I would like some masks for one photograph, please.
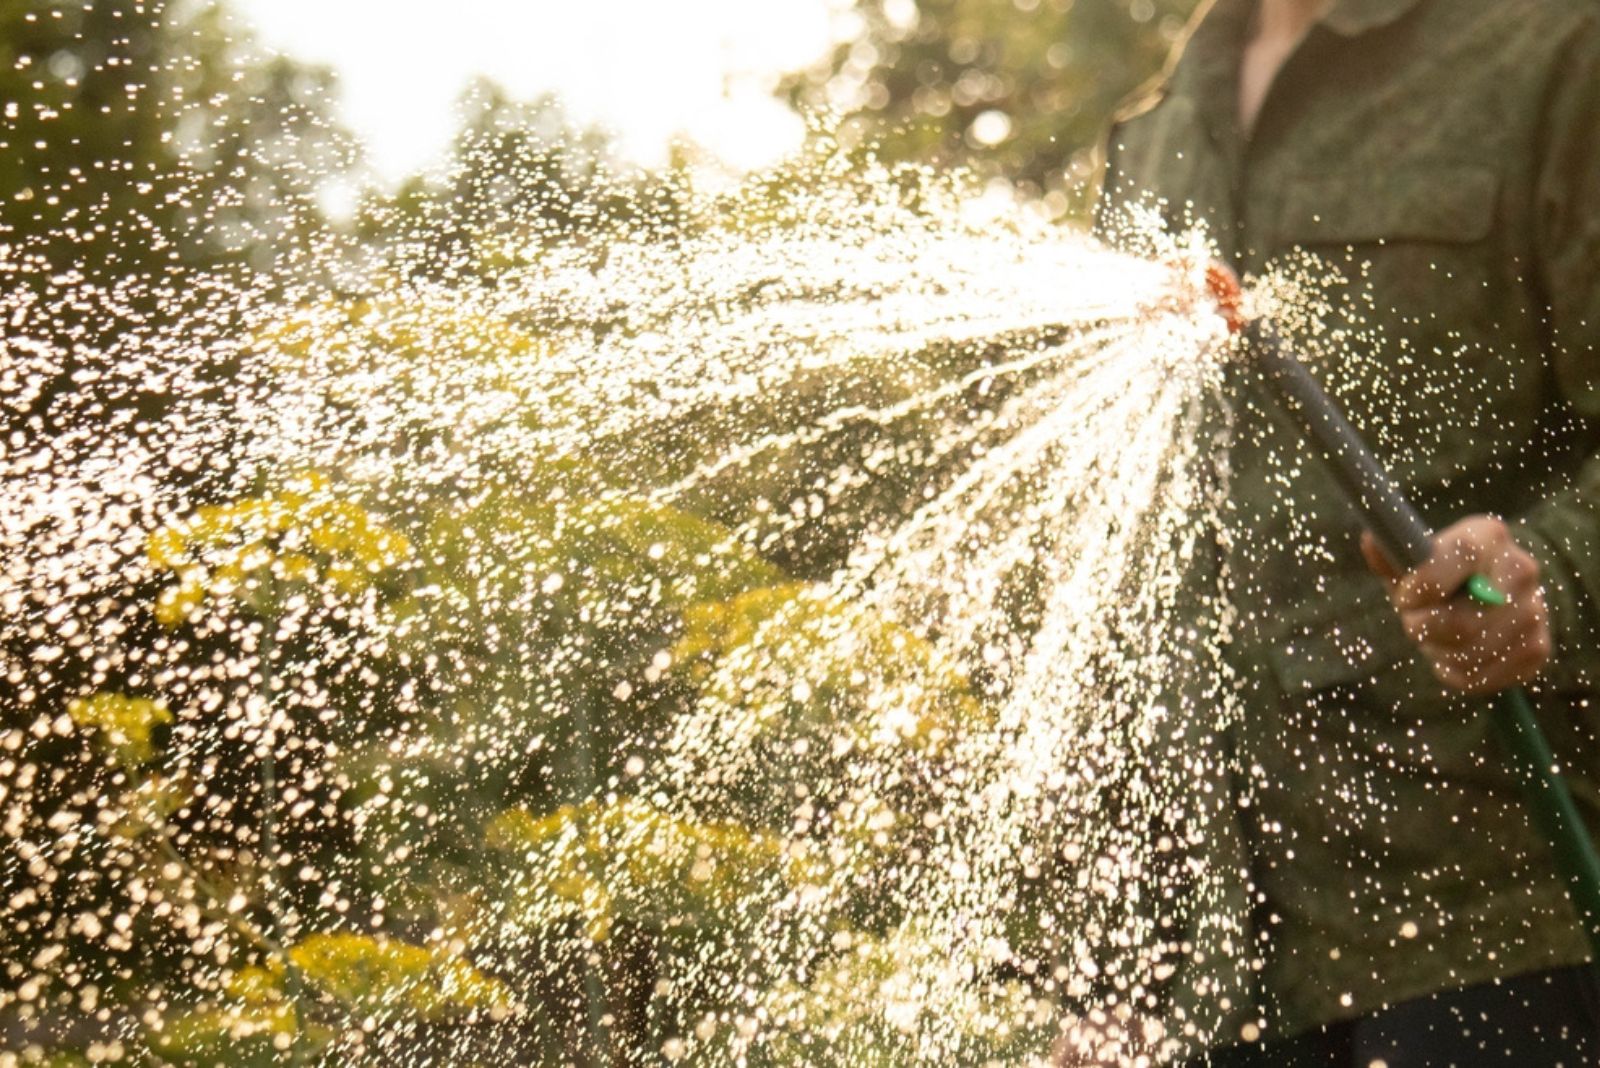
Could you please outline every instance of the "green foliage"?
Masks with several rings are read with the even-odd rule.
[[[464,960],[434,947],[420,947],[385,938],[343,933],[313,935],[289,948],[288,959],[313,989],[330,997],[356,1015],[408,1015],[427,1021],[478,1011],[508,1011],[514,1002],[510,991],[500,980],[485,975]],[[264,972],[240,975],[238,990],[250,999],[260,999],[265,982],[282,993],[284,962],[275,959]]]
[[[572,499],[565,493],[547,493],[544,500],[498,492],[462,511],[442,509],[432,519],[427,536],[429,562],[441,581],[456,584],[447,597],[473,597],[480,609],[502,607],[533,577],[544,597],[541,618],[556,626],[589,628],[597,637],[618,627],[643,629],[651,623],[635,623],[637,608],[679,611],[691,603],[727,597],[778,578],[777,570],[734,540],[727,529],[692,515],[624,497]],[[476,570],[491,581],[473,583],[471,593],[462,590],[462,579]],[[451,603],[451,612],[466,606]]]
[[[851,931],[838,931],[801,981],[781,980],[764,990],[754,1010],[773,1023],[754,1043],[732,1028],[702,1029],[690,1063],[709,1065],[739,1063],[761,1068],[824,1064],[846,1064],[888,1068],[914,1062],[926,1054],[917,1045],[926,1022],[920,1019],[925,993],[907,981],[907,967],[914,955],[928,951],[916,945],[918,924],[914,923],[887,938]],[[1026,983],[1014,979],[975,985],[973,999],[964,1005],[960,1029],[966,1042],[961,1053],[946,1052],[947,1063],[986,1065],[1034,1064],[1056,1036],[1056,1018],[1052,1006]]]
[[[425,732],[411,741],[405,759],[395,759],[382,733],[341,760],[349,783],[342,803],[361,812],[361,846],[389,870],[408,871],[417,879],[390,894],[397,906],[427,910],[430,880],[443,879],[457,890],[480,896],[493,877],[482,871],[483,826],[505,809],[524,803],[543,813],[587,797],[602,783],[619,778],[628,755],[659,730],[677,695],[654,659],[665,651],[687,607],[702,597],[725,597],[778,579],[777,570],[732,540],[728,530],[695,516],[625,498],[580,500],[563,492],[532,496],[502,491],[463,508],[440,506],[424,520],[411,590],[390,608],[392,669],[448,690],[432,704]],[[415,667],[432,663],[434,670],[418,676]],[[562,473],[543,473],[561,487]]]
[[[411,377],[405,380],[408,395],[419,395],[429,384],[424,376],[467,363],[512,362],[540,355],[546,350],[535,336],[502,319],[470,316],[456,306],[404,292],[374,292],[352,300],[325,300],[295,308],[257,330],[250,340],[250,350],[264,356],[274,371],[288,377],[302,372],[328,376],[334,386],[350,389],[350,380],[364,372],[386,371]],[[360,395],[339,398],[340,402],[358,403]]]
[[[690,923],[724,925],[738,921],[754,902],[768,900],[805,875],[809,865],[791,854],[782,840],[734,823],[704,824],[669,816],[644,800],[621,798],[613,801],[590,800],[538,818],[521,807],[501,814],[488,827],[487,844],[514,857],[518,874],[511,888],[515,921],[522,926],[546,926],[577,918],[592,941],[605,942],[618,918],[659,930]]]
[[[412,590],[393,601],[391,656],[451,665],[449,704],[434,704],[423,734],[412,733],[401,758],[381,733],[343,758],[343,805],[354,814],[391,922],[440,930],[492,950],[517,934],[576,925],[608,953],[628,951],[615,930],[666,941],[692,931],[700,949],[753,919],[740,902],[775,899],[801,881],[823,877],[816,862],[761,825],[775,815],[766,783],[755,785],[739,818],[702,821],[671,815],[649,801],[604,791],[629,779],[622,759],[656,732],[685,698],[755,712],[755,729],[775,754],[808,736],[820,747],[840,723],[859,723],[859,746],[901,760],[899,797],[908,808],[947,740],[984,713],[962,678],[911,631],[792,583],[711,522],[623,497],[493,494],[466,508],[438,507],[415,532]],[[836,815],[884,851],[909,847],[892,808],[845,802]],[[518,996],[560,999],[564,985],[548,960]],[[625,695],[616,680],[634,679],[641,690]]]
[[[596,441],[588,456],[511,451],[460,489],[407,486],[404,461],[478,428],[388,426],[399,494],[342,484],[335,475],[284,470],[249,495],[200,508],[148,538],[149,579],[115,629],[136,667],[119,678],[62,677],[27,745],[49,782],[34,803],[83,816],[85,848],[13,918],[17,960],[83,936],[67,953],[132,1006],[146,989],[169,1010],[147,1037],[153,1064],[277,1065],[296,1044],[324,1064],[394,1063],[394,1044],[485,1028],[523,1064],[583,1060],[573,989],[598,985],[627,1040],[655,1050],[680,1022],[653,1019],[654,981],[713,943],[738,943],[752,919],[739,905],[842,876],[796,845],[824,819],[870,843],[888,870],[924,842],[922,818],[953,739],[989,716],[969,680],[913,629],[796,580],[832,574],[860,533],[915,500],[907,484],[885,477],[845,489],[836,479],[890,447],[912,450],[946,411],[839,426],[725,467],[665,505],[656,493],[736,444],[816,425],[829,413],[893,408],[982,354],[928,352],[838,360],[661,427],[655,441]],[[267,269],[323,234],[316,185],[351,166],[352,146],[328,114],[331,74],[284,58],[260,59],[212,6],[144,0],[0,0],[0,243],[46,258],[38,279],[73,270],[95,280],[172,280],[195,268]],[[1193,0],[857,0],[863,33],[784,88],[797,103],[839,105],[890,159],[971,164],[1071,204],[1110,106],[1156,67]],[[727,218],[689,218],[686,166],[656,177],[621,172],[604,137],[576,126],[550,98],[525,102],[478,84],[446,170],[365,202],[354,235],[402,280],[537,269],[548,242],[591,239],[598,259],[615,238],[728,225],[754,233],[805,224],[804,167],[756,179]],[[328,384],[320,400],[338,419],[365,419],[372,371],[407,399],[425,400],[448,371],[508,393],[558,345],[558,334],[401,290],[304,306],[245,340],[275,373]],[[846,1048],[855,1064],[898,1063],[894,1029],[854,1011],[865,988],[893,1001],[895,921],[866,872],[844,873],[860,894],[812,961],[815,983],[770,995],[796,1027],[758,1063],[817,1063]],[[723,732],[686,758],[726,759],[727,810],[696,812],[642,785],[690,709]],[[666,329],[614,313],[539,309],[563,330]],[[281,779],[261,778],[267,721],[288,733]],[[552,932],[586,932],[592,954],[562,956]],[[365,1017],[379,1018],[373,1053],[344,1044]],[[128,314],[169,313],[188,297],[171,284],[163,300]],[[203,979],[211,955],[228,962],[221,985]],[[91,940],[118,916],[115,951]],[[832,155],[826,180],[843,181],[850,158]],[[15,901],[21,862],[9,860],[5,896]],[[808,502],[826,487],[831,506],[814,516]],[[523,430],[552,413],[516,410]],[[66,933],[38,919],[77,917]],[[436,1063],[479,1061],[455,1050]],[[71,314],[45,315],[70,334]]]
[[[954,742],[988,722],[989,710],[972,692],[964,675],[945,661],[928,641],[877,612],[803,584],[785,584],[690,608],[673,660],[699,690],[701,730],[680,740],[681,757],[719,782],[717,816],[807,841],[812,832],[855,844],[813,877],[846,889],[835,921],[842,929],[882,935],[907,919],[890,874],[911,871],[930,845]]]
[[[289,948],[286,955],[232,974],[221,1001],[175,1013],[149,1032],[150,1048],[166,1061],[183,1066],[279,1065],[293,1046],[317,1056],[317,1063],[371,1063],[335,1050],[340,1032],[364,1021],[400,1022],[405,1028],[486,1014],[502,1017],[516,1007],[508,987],[460,958],[436,948],[411,945],[386,938],[344,933],[315,934]],[[285,973],[292,966],[309,990],[297,1000],[288,993]]]
[[[641,690],[662,675],[653,665],[690,603],[729,596],[777,580],[778,571],[735,540],[728,530],[696,516],[621,496],[579,497],[562,491],[567,481],[559,471],[548,472],[544,496],[495,491],[467,508],[437,508],[426,524],[424,577],[413,595],[395,606],[396,639],[415,656],[446,654],[458,673],[452,689],[487,710],[510,699],[524,723],[546,725],[571,712],[593,716],[585,726],[604,732],[595,747],[605,751],[633,727],[611,722],[627,705],[618,690]]]
[[[147,1037],[150,1049],[164,1061],[185,1068],[214,1068],[219,1065],[238,1066],[242,1068],[271,1068],[284,1062],[286,1054],[299,1036],[294,1009],[284,1004],[243,1003],[220,1008],[204,1008],[177,1013]],[[315,1045],[320,1047],[326,1039],[324,1033],[316,1036]]]
[[[1093,152],[1116,106],[1158,71],[1196,0],[857,0],[852,9],[861,32],[840,43],[823,63],[788,80],[783,91],[798,106],[829,109],[847,117],[844,136],[877,143],[884,158],[942,165],[968,164],[983,174],[1007,177],[1034,194],[1045,194],[1057,214],[1081,210],[1094,169]]]
[[[965,678],[922,638],[862,607],[817,594],[804,585],[793,584],[758,589],[726,601],[697,604],[687,614],[685,631],[673,654],[700,682],[705,698],[724,706],[749,711],[757,731],[810,729],[818,734],[835,734],[840,724],[855,725],[862,748],[905,746],[935,754],[968,724],[981,720],[981,706],[970,693]]]
[[[283,488],[253,499],[202,508],[183,523],[161,529],[149,537],[147,552],[153,566],[178,576],[177,584],[163,589],[153,610],[157,620],[170,627],[200,617],[208,602],[240,603],[259,615],[276,616],[297,586],[313,586],[342,597],[359,596],[379,575],[405,564],[412,549],[406,537],[383,524],[357,503],[331,495],[328,477],[314,471],[287,478]]]

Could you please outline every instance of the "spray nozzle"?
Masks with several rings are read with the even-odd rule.
[[[1211,307],[1222,319],[1232,335],[1243,334],[1249,322],[1244,310],[1244,295],[1239,279],[1229,266],[1201,251],[1176,256],[1167,262],[1174,269],[1173,286],[1153,308],[1175,312],[1187,316],[1195,315],[1209,300]]]
[[[1243,309],[1243,297],[1242,288],[1237,277],[1226,264],[1213,260],[1205,268],[1205,288],[1215,302],[1216,309],[1226,322],[1231,333],[1237,334],[1242,332],[1247,324]]]

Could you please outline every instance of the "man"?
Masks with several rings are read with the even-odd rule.
[[[1218,573],[1240,615],[1231,650],[1246,714],[1228,737],[1251,908],[1253,1004],[1223,1000],[1205,1064],[1538,1067],[1600,1063],[1600,992],[1576,918],[1488,726],[1490,692],[1527,682],[1584,813],[1600,826],[1600,202],[1600,3],[1595,0],[1217,0],[1200,18],[1163,87],[1117,123],[1110,138],[1101,230],[1114,233],[1127,205],[1154,205],[1174,230],[1200,221],[1241,276],[1293,278],[1309,253],[1348,279],[1290,328],[1330,390],[1378,449],[1438,534],[1433,561],[1409,576],[1392,573],[1313,454],[1241,367],[1228,464],[1235,536],[1219,550]],[[1471,573],[1485,572],[1511,594],[1507,607],[1479,610],[1455,595]]]

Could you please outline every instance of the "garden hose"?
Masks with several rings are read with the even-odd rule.
[[[1399,570],[1410,571],[1426,562],[1433,552],[1430,528],[1389,477],[1355,429],[1295,355],[1289,351],[1271,322],[1243,317],[1238,282],[1224,266],[1207,268],[1206,285],[1232,330],[1242,334],[1247,349],[1280,404],[1319,451],[1346,496],[1361,513],[1375,539]],[[1600,963],[1600,858],[1524,689],[1519,686],[1502,691],[1494,697],[1493,725],[1523,790],[1534,824],[1550,845],[1555,864],[1591,948],[1592,959]],[[1485,607],[1504,605],[1508,599],[1485,576],[1475,575],[1465,583],[1462,593]]]

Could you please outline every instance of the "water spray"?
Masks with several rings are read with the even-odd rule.
[[[1433,551],[1432,532],[1328,394],[1323,390],[1269,320],[1245,315],[1239,282],[1227,267],[1215,263],[1206,268],[1205,287],[1232,332],[1240,336],[1270,389],[1322,457],[1351,504],[1357,508],[1380,547],[1399,571],[1411,571],[1427,562]],[[1492,720],[1501,743],[1512,760],[1534,820],[1551,847],[1555,861],[1596,961],[1600,961],[1600,860],[1524,688],[1516,686],[1497,693]],[[1488,609],[1507,604],[1507,597],[1484,575],[1471,576],[1460,593]]]

